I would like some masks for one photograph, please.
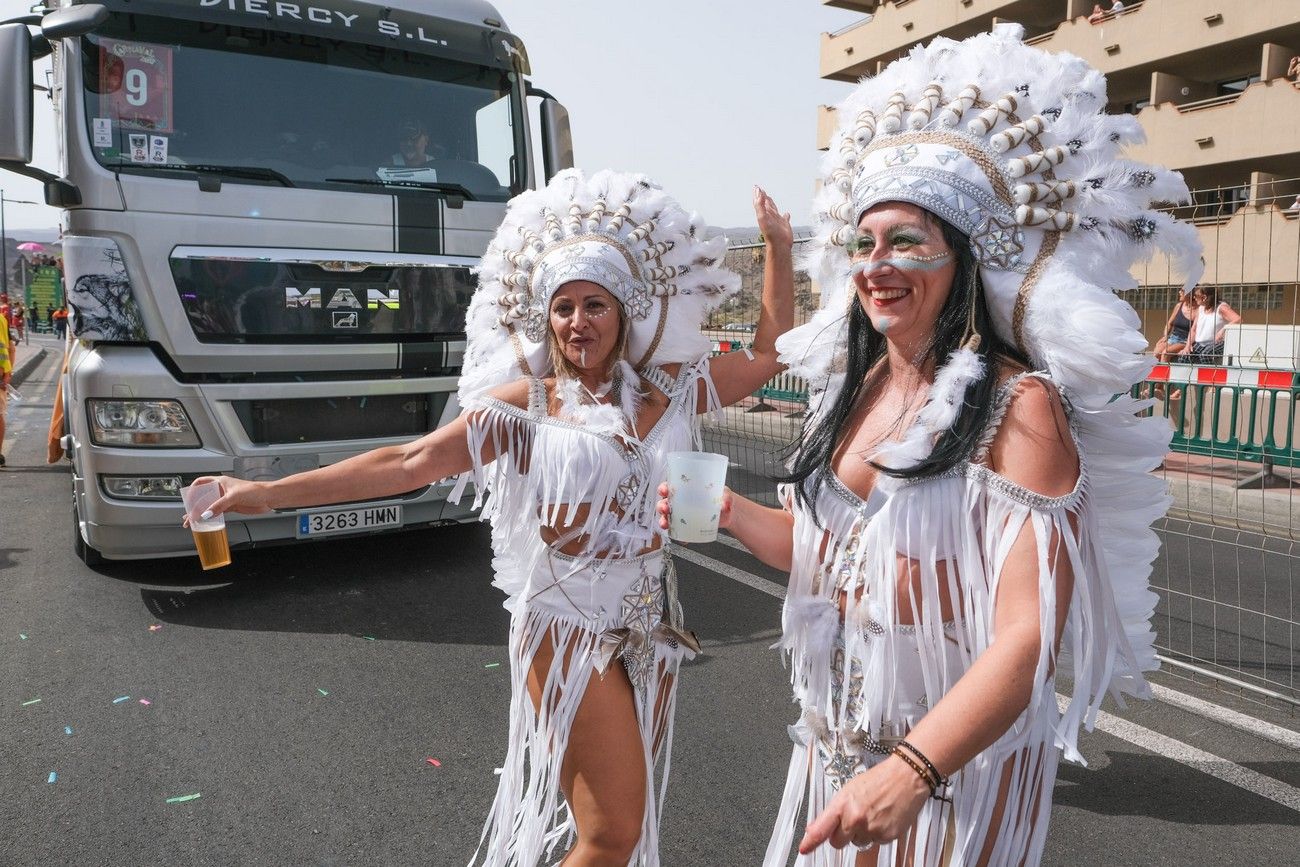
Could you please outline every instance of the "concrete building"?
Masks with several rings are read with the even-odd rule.
[[[1300,55],[1300,0],[1124,0],[1122,10],[1110,11],[1114,0],[821,0],[825,5],[863,12],[863,18],[821,38],[820,69],[822,78],[850,82],[874,73],[918,44],[939,35],[960,39],[1005,21],[1023,24],[1029,41],[1048,51],[1067,51],[1082,57],[1108,75],[1110,111],[1135,113],[1147,133],[1147,144],[1130,152],[1135,158],[1164,164],[1182,172],[1194,192],[1194,205],[1174,211],[1197,224],[1206,246],[1206,283],[1215,284],[1248,323],[1297,325],[1297,285],[1300,281],[1300,94],[1296,73],[1287,74],[1291,59]],[[1145,332],[1154,343],[1176,298],[1168,263],[1159,259],[1134,272],[1142,288],[1127,296],[1143,317]],[[825,150],[836,125],[834,109],[821,107],[818,120],[818,145]]]

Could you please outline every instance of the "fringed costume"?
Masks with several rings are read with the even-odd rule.
[[[799,826],[818,815],[847,780],[882,761],[994,641],[994,601],[1012,544],[1029,534],[1036,551],[1041,642],[1029,704],[1007,732],[952,776],[946,799],[927,800],[913,832],[879,849],[875,865],[968,865],[1035,865],[1043,856],[1059,755],[1079,763],[1079,726],[1091,727],[1105,695],[1149,695],[1142,672],[1156,667],[1150,620],[1156,599],[1148,579],[1159,542],[1150,528],[1169,502],[1160,480],[1150,475],[1168,448],[1169,426],[1127,393],[1150,369],[1134,312],[1111,291],[1132,286],[1132,262],[1160,247],[1195,281],[1199,246],[1193,230],[1150,208],[1153,201],[1185,200],[1186,188],[1175,173],[1122,160],[1118,150],[1141,135],[1134,118],[1106,116],[1105,79],[1079,59],[1023,46],[1018,27],[1001,27],[962,43],[939,38],[862,83],[841,109],[819,204],[820,248],[813,262],[824,288],[822,311],[778,342],[784,362],[810,382],[812,419],[826,411],[844,386],[846,311],[855,298],[847,245],[862,214],[880,202],[907,201],[943,218],[969,237],[997,335],[1023,351],[1037,371],[1005,382],[977,451],[948,472],[906,481],[883,473],[865,503],[827,468],[805,481],[816,517],[787,488],[783,497],[794,515],[793,563],[781,637],[802,716],[789,729],[795,748],[765,867],[787,865]],[[987,451],[1026,376],[1039,377],[1061,396],[1080,463],[1080,478],[1070,493],[1053,498],[1025,489],[988,468]],[[908,469],[928,456],[938,435],[953,424],[969,385],[985,374],[982,362],[965,346],[941,361],[928,397],[911,428],[872,457],[887,469]],[[1055,652],[1058,571],[1067,561],[1074,578],[1060,656]],[[858,852],[823,846],[795,862],[802,867],[853,867]],[[1059,709],[1054,675],[1063,668],[1073,677],[1073,696]],[[913,593],[899,594],[900,576],[910,576]]]
[[[573,170],[556,177],[546,189],[517,197],[485,258],[469,317],[469,343],[460,397],[475,465],[458,486],[474,481],[476,502],[492,525],[495,585],[508,595],[512,691],[508,751],[474,865],[525,867],[551,862],[573,843],[575,826],[560,788],[561,769],[574,719],[590,679],[622,664],[632,684],[648,779],[641,839],[631,865],[658,867],[658,820],[670,766],[677,666],[699,650],[683,623],[673,568],[657,527],[657,485],[665,478],[667,453],[699,449],[699,410],[718,408],[709,372],[708,344],[698,330],[704,316],[738,287],[738,278],[721,268],[725,238],[703,239],[703,226],[645,178],[602,171],[590,179]],[[547,347],[547,313],[552,294],[574,280],[592,281],[614,294],[628,323],[626,355],[615,364],[612,380],[592,395],[576,380],[558,376],[551,391],[540,377],[553,374]],[[653,393],[666,400],[666,410],[650,429],[638,435],[634,422],[645,399]],[[542,649],[553,654],[535,705],[528,688],[529,672]],[[527,408],[500,400],[493,389],[522,378],[529,384]],[[559,534],[548,543],[541,534],[546,527]]]

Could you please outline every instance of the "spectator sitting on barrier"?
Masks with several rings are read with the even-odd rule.
[[[1224,352],[1225,329],[1227,325],[1240,323],[1242,317],[1226,302],[1218,301],[1216,286],[1197,286],[1192,295],[1196,310],[1191,325],[1189,342],[1179,353],[1184,356],[1189,356],[1192,363],[1217,364],[1221,363]]]
[[[1100,4],[1095,4],[1093,9],[1088,18],[1089,24],[1095,24],[1099,23],[1104,19],[1106,14]]]
[[[1162,337],[1157,341],[1153,354],[1157,361],[1167,363],[1187,360],[1179,357],[1187,344],[1192,322],[1196,314],[1197,307],[1191,294],[1179,288],[1179,297],[1166,324]]]
[[[1287,70],[1286,77],[1293,82],[1300,83],[1300,55],[1291,57]]]

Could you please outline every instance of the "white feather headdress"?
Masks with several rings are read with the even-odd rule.
[[[693,361],[709,351],[709,342],[699,331],[707,315],[739,288],[739,277],[723,267],[727,241],[723,235],[705,239],[706,224],[695,214],[688,213],[653,181],[640,175],[601,171],[588,178],[573,168],[556,175],[544,189],[525,192],[510,201],[505,218],[478,268],[479,285],[470,304],[466,327],[468,342],[459,393],[462,406],[488,389],[527,375],[545,376],[551,372],[546,339],[548,303],[555,290],[570,280],[590,280],[617,297],[630,324],[626,360],[637,372],[651,365]]]
[[[815,213],[818,242],[807,264],[822,285],[822,308],[811,321],[778,339],[783,361],[809,381],[812,414],[829,410],[844,383],[846,310],[854,295],[848,245],[864,212],[880,202],[908,201],[942,218],[970,237],[995,331],[1051,377],[1075,409],[1075,423],[1101,521],[1111,576],[1140,668],[1153,667],[1148,622],[1155,598],[1145,583],[1157,547],[1149,525],[1168,503],[1161,481],[1148,475],[1167,450],[1170,432],[1164,419],[1138,417],[1145,405],[1126,396],[1151,370],[1137,315],[1114,291],[1136,286],[1128,270],[1137,262],[1163,250],[1192,286],[1204,269],[1196,230],[1151,206],[1188,200],[1187,187],[1178,173],[1124,159],[1123,147],[1143,141],[1142,131],[1134,117],[1106,115],[1105,76],[1073,54],[1049,53],[1023,44],[1019,25],[1001,25],[962,42],[937,38],[863,81],[839,108],[840,127],[831,142]],[[952,424],[968,385],[985,373],[971,352],[962,348],[942,362],[926,405],[901,440],[882,448],[878,457],[894,469],[913,467],[929,455],[939,434]]]

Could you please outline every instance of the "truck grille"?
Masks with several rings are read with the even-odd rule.
[[[405,436],[420,436],[435,428],[449,397],[448,393],[232,401],[232,405],[248,437],[255,445],[269,445],[353,440]]]

